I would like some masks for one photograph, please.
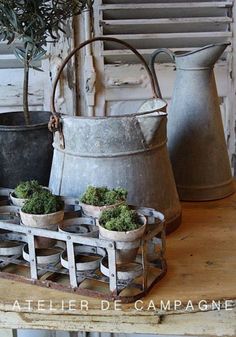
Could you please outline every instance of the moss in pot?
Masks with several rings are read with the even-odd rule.
[[[130,209],[128,205],[124,204],[115,207],[111,209],[108,209],[102,212],[97,224],[99,228],[99,232],[100,238],[109,240],[117,242],[133,242],[137,241],[137,247],[133,248],[125,249],[117,249],[116,254],[116,263],[119,264],[125,263],[129,263],[134,261],[138,251],[139,245],[140,247],[139,241],[143,236],[145,232],[146,228],[146,218],[142,215],[133,210]]]
[[[42,191],[45,188],[39,184],[37,180],[31,180],[29,181],[21,182],[21,183],[17,185],[13,192],[10,193],[10,199],[13,205],[20,207],[24,207],[23,206],[28,199],[32,197],[34,193]]]
[[[80,199],[80,204],[82,207],[84,214],[88,216],[92,216],[98,219],[103,210],[113,208],[116,206],[125,202],[127,197],[128,191],[120,187],[112,189],[108,189],[107,187],[100,187],[88,186],[85,192]]]
[[[57,230],[57,224],[63,220],[64,216],[64,203],[59,197],[54,195],[48,190],[42,190],[42,191],[34,193],[32,197],[28,200],[26,202],[20,211],[20,215],[22,224],[28,227],[33,227],[40,228],[44,229]],[[42,237],[36,239],[36,248],[47,248],[53,245],[55,240],[50,239]]]

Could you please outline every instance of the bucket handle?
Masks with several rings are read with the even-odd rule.
[[[158,97],[162,99],[162,96],[156,73],[155,68],[155,61],[157,56],[162,53],[166,54],[170,57],[173,62],[175,62],[175,55],[172,51],[167,48],[160,48],[158,49],[152,53],[149,64],[150,70],[151,70],[155,85],[155,92],[157,93]]]
[[[85,41],[71,51],[65,59],[60,67],[53,85],[53,90],[51,102],[52,115],[50,118],[48,125],[48,129],[52,132],[59,131],[60,147],[61,149],[65,149],[65,142],[63,133],[62,129],[62,125],[60,121],[60,114],[56,113],[55,102],[55,98],[56,90],[59,80],[61,74],[69,60],[81,49],[87,45],[94,42],[99,41],[108,41],[117,43],[122,45],[131,50],[139,59],[143,65],[149,77],[153,94],[153,98],[160,98],[156,90],[155,82],[156,74],[153,74],[144,58],[136,49],[126,42],[122,40],[116,38],[108,37],[96,37]],[[148,114],[151,112],[141,112],[142,115]]]
[[[87,45],[94,42],[99,41],[108,41],[118,43],[126,47],[126,48],[131,50],[139,59],[143,65],[148,74],[150,80],[153,96],[153,98],[160,98],[157,91],[156,90],[155,79],[156,81],[156,74],[153,74],[144,58],[136,49],[126,42],[122,40],[116,38],[108,37],[96,37],[91,39],[87,40],[82,43],[77,47],[70,52],[63,62],[57,74],[55,81],[54,81],[52,97],[51,102],[51,106],[53,114],[56,114],[55,101],[55,95],[58,82],[61,74],[69,60],[81,49]]]

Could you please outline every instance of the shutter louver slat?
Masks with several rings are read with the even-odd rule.
[[[232,22],[232,19],[227,17],[203,17],[199,18],[185,18],[165,19],[139,19],[133,20],[129,19],[125,20],[105,20],[101,22],[103,29],[104,34],[116,34],[117,31],[122,34],[134,34],[141,33],[144,27],[146,33],[169,33],[173,31],[178,32],[190,32],[188,31],[197,32],[203,30],[203,26],[205,31],[223,31],[227,29],[227,25]]]
[[[146,4],[144,3],[151,4],[156,4],[165,5],[170,3],[174,4],[176,3],[177,4],[184,3],[184,1],[182,0],[139,0],[103,0],[103,4],[117,4],[115,5],[122,4]],[[196,3],[200,5],[201,7],[201,3],[208,3],[206,4],[213,3],[218,5],[222,4],[226,4],[230,3],[231,6],[233,3],[233,1],[228,0],[218,0],[220,1],[209,0],[208,2],[205,0],[189,0],[188,3]]]
[[[232,7],[233,3],[233,0],[223,1],[191,1],[191,0],[186,2],[182,1],[175,1],[177,2],[172,1],[168,2],[164,1],[141,1],[143,0],[133,2],[131,1],[120,2],[114,0],[111,5],[106,3],[108,2],[103,0],[102,5],[99,7],[102,9],[110,9],[115,10],[124,9],[138,9],[157,8],[161,9],[164,8],[185,8],[183,9],[191,8],[195,8],[193,7],[200,8],[207,7],[211,8],[215,8]],[[135,4],[135,8],[134,7]]]
[[[122,39],[130,43],[141,52],[148,57],[153,50],[157,48],[166,47],[175,50],[191,50],[212,43],[216,43],[226,41],[230,41],[232,37],[231,26],[232,22],[231,9],[234,1],[190,1],[186,2],[180,1],[152,1],[140,0],[133,3],[133,1],[113,0],[103,0],[99,8],[100,15],[101,19],[99,23],[100,31],[95,35],[111,36]],[[104,57],[105,63],[119,62],[137,62],[135,58],[115,44],[105,42],[101,53]],[[162,61],[167,61],[163,57]]]

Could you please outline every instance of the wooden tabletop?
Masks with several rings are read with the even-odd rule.
[[[0,279],[0,328],[18,328],[49,329],[73,331],[89,331],[135,333],[171,334],[180,335],[184,334],[216,336],[236,336],[236,194],[222,200],[207,202],[183,203],[183,219],[181,227],[169,236],[167,240],[167,256],[168,270],[167,274],[144,299],[131,304],[110,303],[108,309],[108,302],[80,296],[7,280]]]

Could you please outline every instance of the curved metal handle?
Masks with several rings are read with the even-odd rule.
[[[66,57],[61,66],[58,72],[53,86],[53,90],[51,102],[52,112],[54,113],[56,112],[55,105],[55,98],[56,88],[61,74],[63,70],[68,62],[74,55],[74,54],[87,45],[94,42],[99,41],[106,41],[115,42],[120,44],[131,50],[139,59],[143,65],[147,72],[150,80],[153,94],[154,99],[155,98],[160,98],[157,93],[156,88],[154,76],[156,77],[156,74],[151,71],[148,65],[143,57],[136,49],[126,42],[115,38],[109,37],[96,37],[89,40],[87,40],[82,43],[77,47],[71,51],[69,55]]]
[[[160,48],[158,49],[152,53],[149,64],[150,70],[151,70],[155,85],[155,91],[160,99],[162,96],[159,84],[158,82],[156,73],[155,68],[155,62],[156,58],[159,54],[164,53],[168,55],[173,60],[171,61],[175,61],[175,54],[170,50],[166,48]]]

